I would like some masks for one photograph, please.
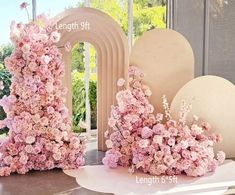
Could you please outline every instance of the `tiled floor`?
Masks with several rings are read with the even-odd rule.
[[[62,172],[62,170],[57,169],[50,171],[44,171],[42,172],[38,171],[34,171],[29,173],[25,175],[20,175],[14,174],[10,176],[6,177],[0,177],[0,195],[106,195],[103,193],[94,192],[78,186],[78,185],[73,177],[68,176]],[[101,164],[101,160],[105,154],[102,152],[100,152],[95,149],[97,144],[96,142],[92,142],[89,146],[88,151],[86,155],[86,164],[91,165],[97,164]],[[235,188],[230,188],[225,194],[235,194]],[[91,180],[92,183],[92,177]]]

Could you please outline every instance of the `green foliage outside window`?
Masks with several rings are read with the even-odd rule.
[[[72,99],[73,111],[73,130],[76,132],[81,132],[82,130],[79,126],[79,122],[81,121],[85,121],[86,116],[85,99],[85,90],[84,73],[79,73],[78,71],[74,70],[72,73],[72,85],[73,95]],[[97,81],[96,74],[91,74],[90,81],[89,94],[91,110],[91,129],[95,129],[97,128],[96,124],[97,120],[97,103],[96,98],[97,100],[96,85]]]
[[[10,44],[6,44],[8,45],[1,45],[0,48],[0,64],[4,65],[4,59],[9,56],[10,56],[13,50],[13,46]]]
[[[5,69],[4,70],[4,66],[1,66],[0,71],[0,81],[2,81],[4,86],[4,89],[2,90],[0,90],[0,100],[4,95],[8,96],[10,93],[11,78],[11,74]],[[2,120],[6,118],[6,113],[4,111],[2,107],[0,107],[0,120]],[[0,134],[4,134],[8,132],[8,128],[6,127],[0,130]]]

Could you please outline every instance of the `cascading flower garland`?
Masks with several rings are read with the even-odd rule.
[[[26,24],[12,22],[10,37],[15,47],[12,55],[5,61],[7,68],[13,76],[10,95],[2,98],[0,104],[7,114],[7,118],[0,122],[0,129],[6,126],[10,129],[8,137],[0,143],[0,176],[6,176],[14,172],[23,174],[31,170],[42,170],[51,169],[56,167],[65,169],[76,168],[84,164],[85,138],[79,137],[71,131],[71,122],[68,111],[65,105],[63,96],[67,91],[62,85],[61,79],[64,72],[64,65],[62,61],[62,55],[55,44],[60,40],[60,34],[56,31],[54,31],[52,26],[47,18],[41,15],[36,22],[30,22]]]
[[[158,113],[156,116],[153,114],[154,108],[149,102],[148,98],[151,94],[150,88],[142,83],[143,73],[132,65],[129,69],[129,89],[125,88],[117,93],[116,97],[117,101],[117,105],[112,107],[111,116],[108,121],[113,133],[106,131],[105,135],[107,139],[106,144],[109,149],[103,159],[103,164],[115,169],[118,165],[125,166],[129,166],[129,172],[133,173],[136,169],[154,175],[172,175],[185,174],[188,176],[201,176],[209,172],[214,171],[219,164],[223,163],[225,156],[225,152],[219,151],[215,159],[213,148],[213,144],[221,141],[221,137],[216,134],[204,135],[203,132],[211,129],[209,123],[205,122],[198,124],[198,118],[195,116],[191,125],[186,125],[186,118],[192,104],[182,103],[179,121],[173,120],[170,114],[169,105],[165,96],[163,99],[163,106],[165,110],[165,114]],[[125,80],[121,78],[117,83],[119,87],[124,86]],[[163,121],[165,116],[166,122]]]

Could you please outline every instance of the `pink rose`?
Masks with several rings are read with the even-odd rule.
[[[157,166],[157,172],[160,174],[158,175],[164,174],[167,169],[167,167],[165,165],[161,164]]]
[[[28,44],[24,44],[22,48],[23,53],[29,53],[30,51],[30,45]]]
[[[122,134],[124,138],[128,138],[130,135],[130,131],[126,130],[125,129],[122,133]]]
[[[27,144],[31,144],[35,142],[35,140],[36,140],[34,136],[27,136],[25,141]]]
[[[40,125],[47,126],[49,122],[49,121],[47,117],[42,117],[40,123],[42,124]]]
[[[111,140],[106,140],[105,144],[106,143],[107,148],[112,148],[113,146],[113,144]]]
[[[7,156],[4,158],[4,162],[6,165],[10,165],[13,159],[13,157],[11,156]]]
[[[20,159],[19,160],[20,163],[24,165],[27,164],[28,158],[29,157],[25,155],[21,155]]]
[[[116,120],[113,118],[109,118],[108,123],[108,124],[110,127],[114,127],[116,124]]]
[[[154,154],[154,158],[156,161],[160,161],[163,157],[163,155],[164,155],[162,151],[158,151]]]
[[[42,154],[43,155],[39,155],[38,159],[40,162],[44,162],[46,160],[46,156]]]
[[[67,42],[64,47],[65,47],[65,51],[68,52],[70,52],[72,48],[71,43],[69,42]]]
[[[46,64],[46,65],[50,63],[49,62],[51,61],[51,58],[47,55],[43,55],[41,58],[42,62]]]
[[[170,146],[174,146],[175,144],[175,138],[169,138],[168,141],[167,141]]]
[[[54,112],[54,108],[52,106],[48,106],[50,107],[47,107],[47,110],[48,114],[52,114]]]
[[[24,150],[28,153],[34,153],[34,149],[32,145],[26,145]]]
[[[125,84],[125,80],[122,78],[121,78],[117,81],[117,85],[120,87],[121,87]]]
[[[61,34],[60,36],[60,33],[59,33],[55,31],[51,33],[50,40],[54,43],[55,43],[59,42]]]
[[[46,160],[45,166],[49,169],[55,168],[54,167],[54,162],[52,160],[48,160],[47,162]]]
[[[172,156],[170,155],[166,155],[163,160],[164,162],[167,166],[171,166],[174,162],[174,160]]]
[[[221,164],[224,162],[225,158],[225,153],[223,151],[219,151],[217,154],[217,159],[220,165]]]
[[[84,158],[80,156],[80,158],[79,156],[76,160],[76,164],[79,165],[84,165],[85,163],[85,162]]]
[[[163,140],[163,137],[159,135],[155,135],[153,138],[153,142],[157,144],[161,145]]]
[[[62,156],[60,152],[56,152],[58,153],[53,154],[53,158],[57,161],[59,161],[60,160]]]
[[[153,131],[155,134],[159,134],[159,135],[163,133],[165,130],[165,126],[162,124],[155,124],[157,125],[153,126]]]
[[[30,62],[28,66],[31,71],[36,71],[38,66],[35,62]]]
[[[140,140],[139,140],[138,144],[140,148],[144,148],[148,147],[149,143],[149,140],[147,139],[142,139]]]
[[[157,122],[161,122],[163,119],[164,115],[161,113],[157,113],[156,118]]]
[[[144,139],[150,138],[153,134],[153,130],[148,127],[144,127],[141,132],[141,137]]]

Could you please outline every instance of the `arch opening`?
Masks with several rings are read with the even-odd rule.
[[[116,101],[115,95],[118,90],[116,83],[119,78],[127,78],[127,74],[129,54],[128,42],[126,37],[120,26],[108,15],[98,10],[91,8],[71,8],[56,17],[56,25],[59,26],[65,24],[73,24],[71,23],[81,24],[85,22],[89,23],[89,29],[85,29],[79,28],[69,31],[65,29],[58,29],[61,34],[61,39],[57,46],[62,46],[69,42],[73,45],[79,42],[87,42],[93,45],[97,53],[97,68],[98,66],[97,75],[98,79],[97,80],[97,118],[98,140],[98,149],[104,151],[106,150],[104,132],[109,129],[108,126],[108,118],[110,114],[111,107]],[[66,52],[64,48],[61,48],[61,52],[65,63],[65,76],[62,83],[68,88],[68,92],[66,96],[66,104],[69,109],[71,116],[72,114],[72,95],[71,60],[70,53]]]

